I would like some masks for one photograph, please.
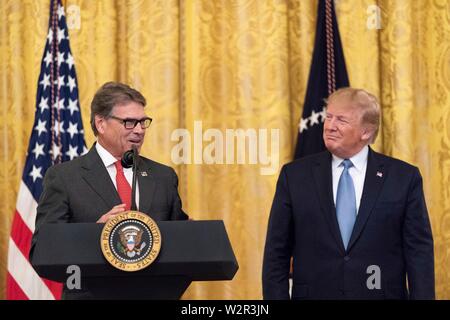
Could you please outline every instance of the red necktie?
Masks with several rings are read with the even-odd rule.
[[[117,170],[116,176],[116,180],[117,190],[120,197],[122,201],[122,203],[126,204],[126,206],[125,210],[130,210],[131,208],[131,197],[132,191],[130,185],[126,179],[125,175],[124,174],[122,165],[120,160],[116,162],[115,161],[116,172]]]

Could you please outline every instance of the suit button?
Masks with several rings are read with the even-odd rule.
[[[350,259],[350,257],[349,256],[345,256],[344,259],[344,261],[349,261]]]

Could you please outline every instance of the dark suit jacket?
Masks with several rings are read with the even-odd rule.
[[[406,163],[369,150],[368,161],[361,203],[350,241],[346,251],[341,238],[333,199],[332,182],[331,154],[327,151],[292,162],[282,168],[277,185],[269,220],[263,263],[263,295],[265,299],[289,299],[288,284],[291,255],[293,259],[293,276],[292,299],[431,299],[435,298],[433,239],[422,187],[422,179],[418,169]],[[366,268],[372,265],[379,266],[381,289],[368,289],[367,281],[374,273]]]
[[[53,166],[47,170],[44,180],[44,188],[38,205],[35,231],[33,235],[30,253],[30,260],[32,259],[33,249],[39,237],[40,226],[46,223],[71,223],[90,222],[94,223],[114,206],[122,202],[114,185],[102,161],[94,146],[87,154],[74,160]],[[139,211],[147,214],[156,221],[167,220],[184,220],[189,217],[183,212],[180,196],[177,189],[178,185],[178,177],[172,168],[140,156],[137,178],[139,186]],[[146,176],[140,173],[146,172]]]

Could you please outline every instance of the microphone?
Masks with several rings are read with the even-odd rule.
[[[128,168],[132,167],[133,174],[132,183],[131,207],[132,212],[133,211],[137,211],[136,198],[136,176],[137,168],[138,156],[139,158],[138,153],[136,145],[132,145],[132,150],[129,150],[124,153],[121,160],[121,163],[124,168]]]
[[[123,168],[128,168],[132,167],[133,163],[133,159],[134,153],[133,155],[133,150],[129,150],[124,153],[122,159],[121,158],[121,163]]]
[[[137,211],[136,198],[136,178],[138,157],[138,151],[136,145],[133,144],[132,147],[133,170],[132,187],[132,197],[131,210],[133,211]]]

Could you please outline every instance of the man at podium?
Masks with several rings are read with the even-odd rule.
[[[37,208],[36,226],[30,253],[30,262],[40,276],[64,283],[62,299],[180,299],[192,281],[215,280],[231,280],[239,268],[222,221],[198,221],[194,223],[173,220],[187,220],[188,216],[183,211],[178,189],[178,179],[175,171],[171,168],[140,156],[136,157],[136,151],[143,145],[145,134],[152,121],[144,112],[146,101],[142,94],[124,84],[111,82],[103,85],[96,93],[91,104],[91,125],[97,140],[88,153],[74,160],[53,166],[47,170],[43,183],[43,192]],[[159,223],[156,229],[137,215],[132,219],[122,219],[121,213],[136,209]],[[68,275],[68,267],[79,267],[79,285],[74,285]],[[129,152],[133,148],[133,169],[125,167],[130,165]],[[155,260],[154,268],[146,268]],[[158,255],[160,249],[165,251],[163,255]],[[97,224],[108,222],[104,227]],[[109,248],[111,255],[104,254]],[[143,226],[142,231],[137,225]],[[134,269],[128,267],[134,264]]]
[[[67,223],[95,222],[104,223],[117,214],[131,209],[131,198],[132,168],[124,168],[121,161],[123,154],[135,145],[139,151],[144,141],[146,130],[153,120],[144,113],[146,100],[141,93],[125,84],[114,82],[107,82],[96,93],[91,104],[91,114],[90,123],[97,140],[87,154],[73,160],[53,166],[47,170],[44,180],[42,195],[38,204],[35,230],[32,240],[31,253],[36,243],[40,228],[43,224],[60,222]],[[136,200],[137,210],[146,214],[156,221],[169,220],[185,220],[189,217],[183,212],[181,200],[178,191],[178,177],[172,168],[143,157],[138,158],[136,181]]]

